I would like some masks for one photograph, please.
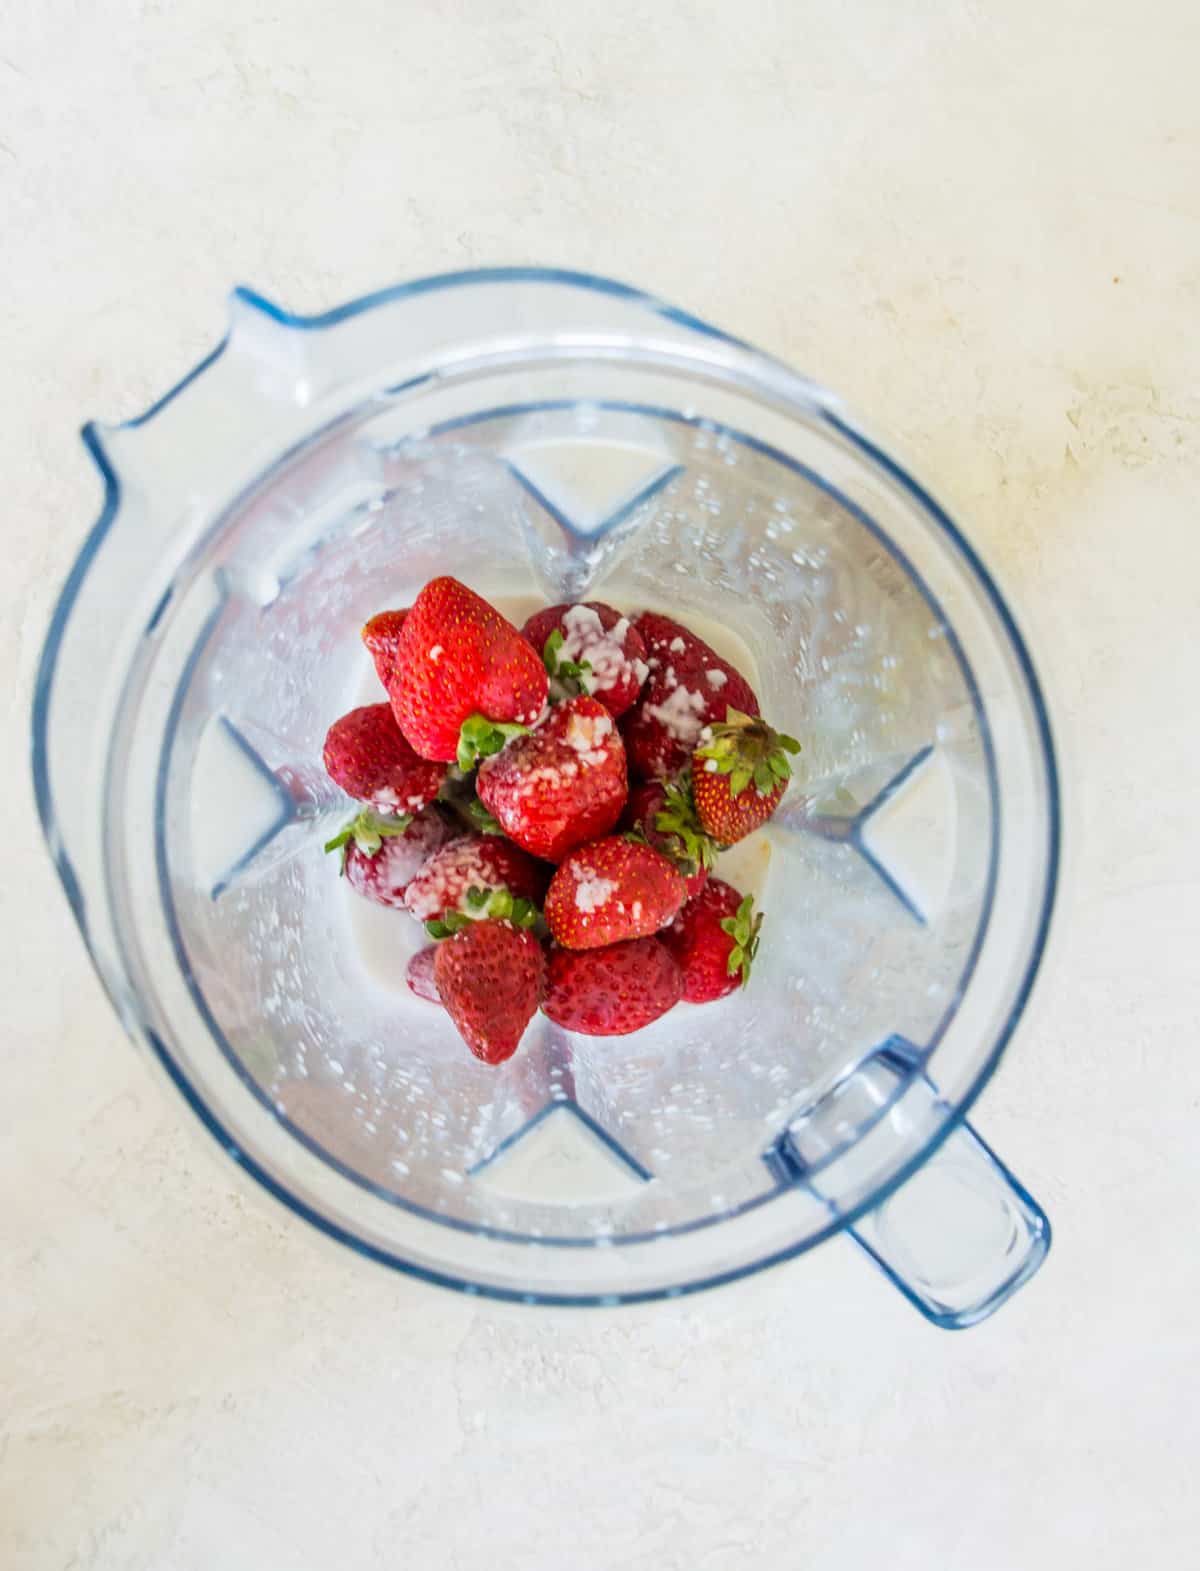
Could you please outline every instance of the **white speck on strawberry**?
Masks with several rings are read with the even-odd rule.
[[[561,618],[564,634],[563,653],[572,659],[577,658],[585,640],[597,641],[603,639],[605,635],[601,619],[597,612],[585,604],[577,604],[570,607]]]
[[[617,886],[614,881],[601,877],[583,877],[577,884],[575,895],[575,906],[582,912],[590,914],[599,908],[615,891]]]
[[[702,694],[694,692],[683,686],[676,686],[661,704],[645,704],[644,713],[662,724],[670,737],[686,746],[694,744],[700,735],[701,727],[699,716],[704,713],[706,702]]]
[[[430,660],[437,662],[444,652],[443,646],[439,644],[431,647],[428,652]]]
[[[636,672],[637,662],[631,661],[624,652],[624,642],[629,630],[628,618],[622,617],[606,632],[599,614],[586,604],[578,604],[569,608],[562,617],[563,641],[560,653],[567,660],[587,664],[589,669],[581,674],[579,681],[584,690],[590,694],[606,691],[627,680],[631,671]]]
[[[575,752],[584,766],[600,766],[607,760],[608,753],[604,743],[613,732],[613,721],[607,713],[590,716],[577,714],[571,715],[562,740]]]
[[[553,765],[540,765],[526,772],[524,780],[527,787],[543,784],[553,788],[559,788],[565,775],[566,765]]]
[[[711,669],[705,672],[709,685],[718,690],[725,686],[728,680],[727,673],[719,669]]]
[[[484,886],[487,880],[487,872],[481,859],[473,849],[464,848],[458,854],[439,865],[429,868],[417,887],[411,887],[406,903],[411,913],[421,921],[439,917],[446,909],[464,909],[467,888]]]
[[[672,653],[683,653],[686,649],[686,644],[684,640],[681,636],[676,636],[670,643],[668,647]]]

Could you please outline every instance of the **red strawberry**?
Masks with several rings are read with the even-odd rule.
[[[735,844],[771,818],[790,781],[791,767],[787,755],[799,752],[799,742],[775,731],[763,721],[730,707],[725,723],[714,724],[694,756],[692,791],[696,814],[705,832],[724,845]]]
[[[387,688],[399,727],[421,757],[442,761],[457,760],[463,769],[471,768],[477,757],[499,749],[507,738],[532,725],[540,718],[547,700],[547,676],[539,656],[503,616],[478,595],[452,577],[434,579],[423,588],[405,618],[400,633],[397,657]],[[473,723],[469,738],[460,753],[460,737],[466,722]]]
[[[706,882],[718,848],[700,827],[690,796],[690,778],[686,771],[678,781],[669,785],[656,780],[644,783],[631,791],[622,823],[628,829],[640,831],[649,843],[672,860],[685,879],[686,895],[689,900],[697,895]]]
[[[757,948],[762,915],[754,916],[752,896],[742,897],[734,887],[712,877],[700,895],[684,907],[662,939],[683,970],[683,1000],[696,1004],[715,1000],[746,984]]]
[[[398,659],[400,631],[408,614],[407,609],[382,611],[370,618],[361,630],[361,639],[371,655],[378,675],[385,688],[389,686]]]
[[[676,961],[659,939],[648,937],[589,950],[552,949],[547,966],[544,1013],[559,1026],[578,1033],[599,1036],[624,1035],[644,1027],[668,1012],[681,997],[682,974]]]
[[[435,978],[436,945],[429,945],[410,957],[406,970],[406,981],[409,988],[415,995],[431,1003],[442,1005]]]
[[[615,718],[622,714],[634,703],[648,673],[642,636],[619,611],[599,601],[579,604],[560,604],[540,611],[526,621],[523,634],[542,655],[549,677],[570,695],[581,690],[600,700]]]
[[[541,946],[531,933],[504,921],[484,920],[471,923],[439,944],[434,964],[434,982],[441,1001],[473,1054],[488,1064],[499,1064],[512,1056],[541,999],[545,967]]]
[[[513,840],[540,858],[558,862],[573,846],[605,834],[617,822],[626,799],[627,785],[624,746],[610,713],[596,699],[582,696],[557,705],[546,720],[529,735],[518,737],[480,766],[477,779],[478,796]]]
[[[347,794],[388,813],[413,812],[434,799],[446,775],[445,766],[419,757],[399,730],[389,704],[382,703],[356,708],[335,721],[325,737],[323,759],[326,772]]]
[[[366,898],[384,906],[403,907],[407,887],[424,865],[453,832],[435,808],[427,808],[415,816],[385,817],[364,811],[324,847],[326,851],[342,849],[342,872],[354,889]]]
[[[624,719],[623,729],[632,771],[645,778],[669,779],[686,766],[705,726],[723,718],[729,705],[756,716],[760,707],[752,690],[738,670],[682,625],[659,613],[643,612],[634,622],[644,641],[650,674],[639,703]]]
[[[685,900],[685,882],[670,860],[648,844],[616,836],[592,842],[573,851],[555,872],[545,899],[545,917],[553,937],[563,946],[574,949],[588,949],[653,934],[670,922]]]
[[[455,837],[435,852],[409,883],[404,902],[411,915],[422,921],[440,919],[447,911],[467,913],[469,890],[508,890],[516,897],[539,905],[544,894],[549,872],[523,851],[498,836],[468,834]]]

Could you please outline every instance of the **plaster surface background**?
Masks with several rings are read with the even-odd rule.
[[[1200,17],[1188,0],[811,4],[356,0],[275,2],[10,0],[0,30],[0,636],[5,854],[0,900],[0,1562],[9,1571],[365,1571],[403,1565],[430,1571],[735,1571],[741,1567],[993,1571],[1186,1563],[1200,1540],[1197,1194],[1200,601]],[[1056,1242],[1042,1274],[988,1325],[955,1337],[929,1328],[846,1244],[683,1304],[603,1313],[506,1312],[365,1268],[235,1184],[122,1036],[91,974],[34,827],[26,763],[29,689],[50,608],[101,495],[75,428],[138,413],[217,341],[229,285],[244,280],[297,310],[318,309],[404,277],[499,260],[574,264],[637,282],[786,357],[847,396],[963,519],[1026,615],[1058,706],[1070,771],[1072,866],[1051,975],[977,1114],[979,1126],[1052,1214]]]

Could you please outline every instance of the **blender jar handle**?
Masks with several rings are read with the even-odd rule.
[[[1038,1204],[969,1124],[960,1123],[915,1174],[878,1207],[863,1216],[848,1230],[856,1242],[908,1300],[932,1322],[943,1329],[964,1329],[988,1317],[1033,1276],[1048,1253],[1051,1236],[1050,1222]]]
[[[788,1123],[769,1157],[780,1183],[802,1184],[836,1216],[846,1213],[856,1183],[852,1172],[848,1190],[844,1161],[857,1168],[858,1184],[867,1181],[871,1155],[897,1138],[926,1142],[938,1128],[954,1121],[944,1140],[904,1183],[847,1227],[852,1238],[919,1311],[942,1329],[966,1329],[990,1315],[1035,1274],[1049,1250],[1052,1229],[1043,1210],[968,1123],[961,1122],[922,1067],[926,1053],[894,1035]]]

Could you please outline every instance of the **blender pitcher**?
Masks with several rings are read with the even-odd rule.
[[[37,677],[32,758],[43,832],[95,966],[123,1022],[234,1161],[290,1209],[367,1257],[443,1286],[527,1303],[610,1304],[685,1293],[739,1277],[846,1230],[931,1321],[952,1328],[981,1320],[1035,1272],[1050,1244],[1045,1214],[964,1120],[1024,1010],[1046,941],[1058,866],[1058,788],[1051,732],[1036,675],[1011,613],[969,542],[931,497],[821,389],[763,354],[640,292],[588,275],[508,268],[420,280],[305,319],[238,289],[226,340],[139,420],[84,431],[106,488],[104,506],[57,603]],[[713,1005],[683,1006],[625,1038],[573,1036],[536,1015],[515,1058],[495,1069],[471,1058],[444,1012],[405,990],[405,960],[425,937],[404,914],[365,907],[321,849],[352,810],[319,765],[325,728],[352,704],[380,699],[357,629],[438,574],[454,574],[520,620],[535,605],[588,598],[666,610],[733,654],[775,725],[801,740],[794,783],[775,817],[723,876],[755,894],[766,923],[751,986]]]

